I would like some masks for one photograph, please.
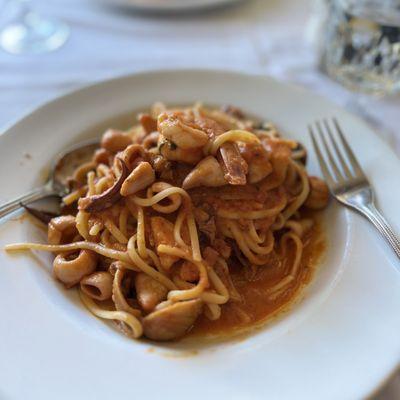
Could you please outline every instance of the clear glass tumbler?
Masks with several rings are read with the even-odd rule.
[[[329,75],[346,86],[353,90],[381,95],[390,94],[400,91],[400,0],[327,0],[328,12],[323,31],[323,36],[321,66]]]
[[[12,2],[19,9],[17,18],[13,21],[2,28],[0,32],[0,46],[9,53],[18,54],[37,54],[52,51],[63,45],[69,36],[69,29],[67,25],[60,21],[42,16],[30,7],[30,0],[13,0]]]

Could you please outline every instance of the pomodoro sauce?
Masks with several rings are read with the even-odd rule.
[[[288,309],[293,302],[297,300],[303,289],[312,279],[318,263],[326,247],[326,242],[318,218],[314,217],[316,223],[313,228],[306,236],[300,267],[295,281],[290,288],[277,297],[269,295],[268,290],[288,273],[285,266],[292,263],[292,253],[286,263],[279,259],[277,255],[271,259],[271,263],[267,266],[258,268],[254,271],[250,271],[238,263],[228,265],[234,285],[241,296],[243,301],[231,301],[221,307],[222,311],[221,316],[218,320],[212,321],[203,315],[198,320],[188,335],[193,336],[209,336],[216,337],[240,333],[260,324],[266,322],[279,313]]]

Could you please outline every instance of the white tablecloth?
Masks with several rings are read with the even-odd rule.
[[[308,87],[368,119],[376,128],[377,132],[388,140],[400,155],[400,133],[398,129],[400,99],[381,100],[357,96],[349,92],[316,71],[316,57],[310,39],[309,23],[312,12],[311,0],[245,0],[233,7],[193,15],[155,16],[139,14],[106,7],[94,0],[33,0],[33,4],[37,10],[65,21],[71,27],[71,35],[64,47],[53,53],[37,56],[13,56],[0,51],[0,129],[41,103],[72,89],[91,82],[146,69],[189,67],[226,68],[267,74]],[[376,398],[380,400],[394,400],[400,398],[400,375],[394,378]],[[0,21],[5,20],[3,11]]]

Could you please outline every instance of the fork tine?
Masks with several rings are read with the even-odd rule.
[[[333,118],[333,122],[337,131],[339,135],[344,148],[346,152],[347,157],[353,170],[356,175],[363,177],[365,176],[360,165],[348,143],[344,136],[343,132],[342,131],[336,118]]]
[[[343,177],[335,161],[327,143],[319,120],[318,122],[317,120],[316,124],[319,134],[320,137],[329,160],[331,168],[333,171],[338,181],[343,181]]]
[[[336,141],[332,133],[332,131],[326,119],[324,119],[323,122],[325,126],[325,128],[328,133],[331,142],[334,148],[335,152],[336,155],[339,160],[341,166],[347,178],[352,178],[352,176],[351,172],[348,167],[347,163],[343,157],[342,152],[340,151]]]
[[[327,183],[331,188],[335,183],[331,174],[328,168],[322,155],[314,135],[313,129],[312,129],[311,125],[308,125],[308,130],[311,137],[315,153],[316,153],[319,164],[322,172]]]

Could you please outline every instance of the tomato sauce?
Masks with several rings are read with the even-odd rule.
[[[316,222],[313,228],[303,240],[304,244],[303,253],[298,273],[295,281],[290,284],[289,288],[275,298],[268,293],[269,289],[287,275],[286,263],[278,255],[272,256],[269,266],[258,267],[252,271],[244,267],[237,262],[229,267],[233,282],[243,301],[230,301],[226,304],[221,306],[222,313],[218,320],[212,321],[203,315],[199,318],[189,335],[194,336],[216,337],[232,335],[243,332],[267,322],[280,313],[287,310],[300,296],[305,286],[311,281],[319,261],[326,247],[326,243],[319,219],[314,215]],[[292,264],[295,251],[289,253],[287,263]]]

